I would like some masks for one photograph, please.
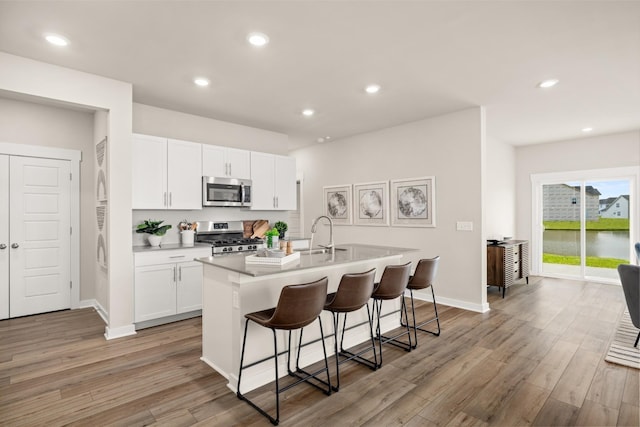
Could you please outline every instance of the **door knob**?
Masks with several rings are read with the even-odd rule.
[[[7,248],[6,244],[0,244],[0,250],[5,249]]]
[[[15,243],[14,242],[11,246],[13,249],[14,247],[14,249],[19,247],[19,244]]]

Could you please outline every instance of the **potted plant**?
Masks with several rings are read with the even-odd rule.
[[[148,239],[150,246],[159,246],[163,236],[165,235],[167,230],[171,229],[173,227],[170,225],[160,225],[165,221],[155,221],[148,219],[150,220],[143,220],[145,221],[137,226],[136,233],[145,233],[149,234]]]
[[[288,227],[287,223],[280,221],[279,221],[274,224],[274,228],[278,230],[279,235],[279,239],[284,239],[285,237],[285,233],[288,229]]]
[[[267,240],[267,248],[269,249],[274,248],[274,243],[277,243],[277,236],[280,236],[278,231],[275,227],[267,231],[263,234],[266,236]]]

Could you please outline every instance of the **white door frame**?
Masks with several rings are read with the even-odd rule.
[[[640,167],[621,167],[612,168],[576,171],[531,174],[532,213],[531,230],[532,241],[531,262],[531,275],[540,275],[542,271],[542,241],[543,237],[542,218],[542,185],[556,183],[564,181],[586,181],[616,179],[629,179],[630,183],[630,227],[629,234],[631,243],[640,241]],[[630,260],[634,260],[633,244],[630,244]],[[584,204],[584,194],[581,199]]]
[[[70,200],[70,222],[72,229],[70,258],[71,262],[70,269],[70,275],[72,284],[70,305],[72,309],[79,308],[80,304],[80,204],[80,162],[82,158],[82,151],[51,147],[21,144],[0,142],[0,154],[14,155],[27,157],[46,158],[70,161],[71,177]]]

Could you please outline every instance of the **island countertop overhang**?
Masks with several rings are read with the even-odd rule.
[[[213,257],[199,258],[195,260],[204,264],[225,269],[237,273],[253,277],[260,277],[284,273],[338,265],[383,258],[392,257],[418,251],[418,249],[393,247],[359,244],[342,244],[337,246],[335,251],[327,253],[311,254],[301,251],[300,259],[284,265],[265,265],[245,263],[245,254],[240,253]]]

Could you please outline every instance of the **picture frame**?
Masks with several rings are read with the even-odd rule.
[[[436,227],[436,201],[435,176],[427,176],[425,177],[391,180],[390,200],[392,204],[390,209],[392,226],[403,227]]]
[[[389,185],[388,181],[380,181],[378,182],[361,183],[353,185],[353,193],[354,205],[353,209],[354,215],[354,224],[366,226],[389,226]]]
[[[350,225],[352,222],[352,185],[336,185],[334,186],[327,186],[323,187],[324,214],[333,220],[334,225]]]

